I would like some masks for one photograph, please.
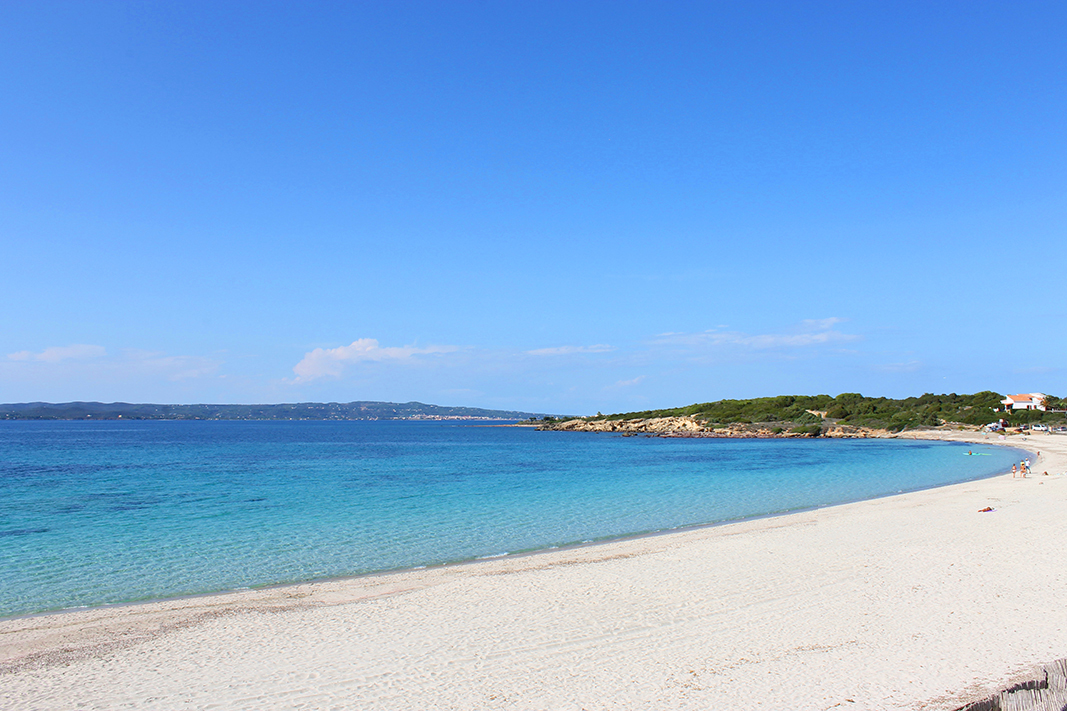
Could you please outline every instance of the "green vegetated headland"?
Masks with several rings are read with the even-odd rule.
[[[589,422],[691,416],[705,425],[768,424],[795,431],[805,428],[815,435],[827,420],[836,424],[894,431],[954,423],[981,426],[1003,419],[1012,427],[1035,423],[1063,424],[1067,419],[1063,410],[1067,404],[1060,398],[1048,396],[1045,402],[1048,411],[1022,410],[1003,412],[1002,395],[988,390],[970,395],[930,394],[902,399],[864,396],[858,393],[844,393],[834,397],[829,395],[795,396],[790,395],[742,400],[724,400],[695,404],[685,407],[603,415],[587,418]]]

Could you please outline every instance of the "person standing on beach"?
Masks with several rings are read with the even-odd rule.
[[[1012,477],[1015,478],[1017,473],[1016,465],[1013,462],[1012,469]]]

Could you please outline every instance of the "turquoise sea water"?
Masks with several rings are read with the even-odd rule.
[[[1022,454],[1000,447],[912,441],[670,439],[550,432],[449,422],[357,422],[0,422],[0,616],[182,595],[444,563],[828,505],[989,476],[1004,471]],[[991,456],[964,456],[968,448]]]

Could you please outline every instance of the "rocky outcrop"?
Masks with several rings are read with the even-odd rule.
[[[886,429],[834,424],[826,427],[821,435],[822,437],[845,438],[883,438],[896,437],[897,433],[890,431]]]
[[[665,417],[658,418],[627,420],[594,420],[590,421],[579,419],[570,420],[543,426],[539,429],[568,431],[603,432],[655,434],[665,435],[670,434],[682,434],[695,435],[705,432],[705,428],[692,417]]]
[[[576,419],[544,425],[538,428],[544,430],[620,433],[626,437],[639,434],[668,437],[777,438],[799,438],[815,436],[813,434],[792,432],[792,423],[774,424],[736,424],[724,425],[706,424],[691,416],[679,416],[642,419],[620,420],[592,420]],[[818,436],[834,438],[853,438],[890,437],[894,435],[887,430],[845,425],[830,424],[823,426]]]

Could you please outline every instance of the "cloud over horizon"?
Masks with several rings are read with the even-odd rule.
[[[844,321],[844,319],[832,317],[823,319],[804,319],[791,333],[751,334],[739,331],[727,331],[717,328],[698,333],[665,333],[655,338],[651,343],[666,345],[709,346],[735,346],[757,350],[796,348],[833,343],[840,343],[861,340],[861,335],[848,334],[832,329],[835,325]]]
[[[39,351],[23,350],[7,354],[6,359],[0,359],[0,391],[6,401],[31,401],[40,400],[163,401],[184,397],[188,390],[219,382],[223,362],[220,358],[197,355],[171,355],[162,351],[122,347],[112,354],[100,345],[74,344],[67,346],[52,346]]]
[[[355,340],[349,345],[329,349],[317,348],[307,353],[292,369],[296,376],[291,382],[296,383],[304,383],[324,377],[340,377],[348,365],[364,362],[408,362],[422,355],[437,355],[455,352],[460,349],[455,346],[429,346],[422,348],[413,346],[391,347],[381,347],[377,339],[365,338]]]
[[[68,346],[55,346],[47,347],[43,351],[36,353],[26,350],[8,354],[8,359],[14,361],[30,361],[50,363],[55,363],[67,360],[80,360],[104,357],[107,353],[105,348],[97,345],[83,344],[73,344]]]
[[[616,349],[608,344],[596,344],[588,346],[566,346],[543,348],[525,351],[527,355],[544,356],[599,353],[610,352]]]
[[[605,387],[606,390],[610,390],[630,387],[638,385],[646,379],[646,375],[641,375],[631,379],[617,381],[611,385]]]

